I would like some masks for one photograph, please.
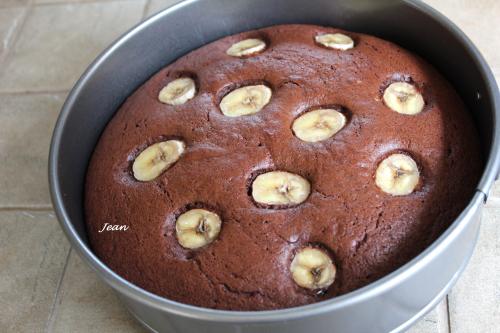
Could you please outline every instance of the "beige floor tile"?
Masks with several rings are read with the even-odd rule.
[[[144,330],[135,322],[127,311],[121,304],[110,288],[100,281],[97,276],[80,258],[74,251],[72,251],[61,287],[60,293],[50,327],[53,332],[98,332],[103,333],[110,332],[144,332]]]
[[[473,332],[490,333],[498,333],[500,329],[500,248],[500,208],[488,208],[484,211],[478,245],[466,270],[449,295],[450,318],[451,332],[456,333],[469,333]]]
[[[460,27],[476,45],[480,50],[490,65],[497,78],[500,78],[500,54],[498,51],[500,48],[500,24],[498,24],[500,13],[500,1],[496,0],[423,0],[427,3],[444,14]]]
[[[21,7],[16,8],[6,8],[0,9],[0,61],[3,59],[5,51],[11,46],[14,37],[20,25],[25,13],[26,9]]]
[[[496,181],[493,185],[491,191],[490,191],[487,203],[487,207],[496,207],[500,208],[500,181]]]
[[[147,8],[146,15],[146,16],[150,16],[160,11],[177,3],[182,2],[182,0],[151,0]]]
[[[407,331],[407,333],[449,333],[448,324],[448,313],[446,299],[444,299],[434,309]]]
[[[42,91],[65,90],[70,88],[94,58],[108,46],[111,42],[130,28],[142,18],[145,3],[144,0],[119,1],[96,3],[63,4],[34,7],[28,16],[19,37],[8,56],[3,67],[0,71],[0,91]]]
[[[19,211],[21,212],[0,212],[0,332],[4,333],[13,332],[43,332],[51,309],[55,299],[55,295],[69,250],[69,245],[52,212]]]
[[[0,207],[50,207],[51,203],[48,190],[47,165],[50,141],[54,124],[64,100],[65,94],[48,95],[44,94],[32,94],[28,95],[0,95],[0,123],[2,127],[0,134]]]

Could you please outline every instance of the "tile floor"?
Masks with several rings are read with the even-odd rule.
[[[69,89],[88,64],[111,42],[136,23],[178,0],[0,0],[0,125],[0,219],[0,332],[143,332],[142,328],[131,318],[108,287],[99,280],[71,249],[58,225],[51,206],[47,182],[47,156],[51,132],[60,108]],[[458,283],[443,302],[410,330],[410,332],[440,333],[499,332],[500,314],[500,183],[493,190],[484,213],[479,243],[470,264]],[[445,14],[461,27],[478,46],[492,67],[496,77],[500,78],[500,24],[500,0],[428,0],[427,2]]]

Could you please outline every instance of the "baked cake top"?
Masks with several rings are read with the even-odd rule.
[[[102,260],[123,277],[152,292],[180,302],[214,308],[240,310],[276,309],[315,302],[354,290],[390,272],[418,254],[444,230],[463,209],[473,192],[481,170],[478,138],[470,116],[452,88],[427,62],[394,44],[369,35],[310,25],[281,25],[230,36],[201,47],[162,69],[130,96],[105,129],[89,164],[85,194],[85,208],[88,233],[93,249]],[[103,231],[104,224],[129,226],[126,231]]]

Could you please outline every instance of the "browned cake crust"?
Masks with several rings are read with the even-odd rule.
[[[391,272],[421,252],[456,218],[472,195],[482,167],[477,133],[463,103],[449,84],[425,61],[394,44],[369,35],[348,32],[357,46],[344,52],[315,45],[314,35],[341,30],[311,25],[282,25],[226,37],[185,55],[156,74],[128,98],[105,129],[90,162],[85,189],[85,208],[88,233],[93,250],[112,269],[131,282],[151,292],[179,302],[220,309],[253,310],[285,308],[324,300],[359,288]],[[285,170],[302,176],[311,182],[311,194],[305,202],[292,208],[278,209],[256,205],[249,193],[251,178],[263,170]],[[337,267],[337,277],[329,289],[321,294],[301,288],[291,278],[289,267],[295,251],[309,244],[319,245],[330,253]],[[417,190],[406,196],[390,196],[375,185],[374,176],[378,163],[390,153],[403,151],[410,154],[420,166],[421,180]],[[186,250],[178,244],[175,231],[175,219],[191,207],[203,207],[219,214],[223,223],[220,233],[214,242],[198,250]],[[293,135],[291,124],[297,116],[314,107],[340,105],[348,115],[347,125],[332,138],[318,143],[303,142]],[[173,166],[152,182],[140,182],[134,179],[130,165],[145,147],[166,138],[181,138],[186,144],[186,152]],[[230,89],[252,83],[265,83],[273,90],[271,101],[262,111],[252,115],[233,118],[223,115],[219,107],[220,100]],[[382,101],[382,92],[389,83],[400,80],[411,81],[419,88],[426,102],[424,111],[414,117],[391,111]],[[186,75],[195,79],[198,91],[195,97],[183,105],[171,106],[158,102],[159,91],[173,79]],[[225,51],[234,43],[248,37],[259,37],[267,42],[268,48],[260,54],[242,59],[228,56]],[[127,225],[129,230],[99,232],[105,223]]]

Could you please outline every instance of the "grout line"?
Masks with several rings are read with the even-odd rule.
[[[435,328],[436,333],[450,333],[449,330],[449,322],[448,313],[447,300],[447,296],[446,296],[442,298],[442,299],[435,308],[434,310],[436,314],[436,321],[431,321],[436,324],[436,330]]]
[[[58,308],[57,305],[58,301],[59,302],[61,291],[61,289],[66,272],[68,266],[70,255],[72,251],[72,250],[71,246],[68,251],[62,272],[56,288],[54,300],[51,306],[48,319],[47,320],[45,327],[45,332],[52,332],[55,318],[55,315]]]
[[[53,211],[53,209],[52,205],[48,206],[22,206],[12,206],[0,207],[0,212],[20,211]]]
[[[446,297],[446,301],[445,306],[446,304],[447,321],[447,328],[448,333],[451,333],[452,329],[451,328],[451,320],[449,304],[449,297],[447,293]]]
[[[140,21],[144,21],[147,18],[147,14],[151,6],[151,1],[153,0],[146,0],[145,3],[143,11],[142,20]]]

